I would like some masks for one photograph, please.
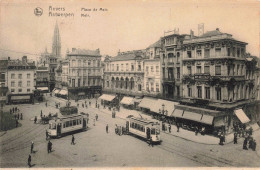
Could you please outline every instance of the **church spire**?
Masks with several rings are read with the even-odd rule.
[[[52,50],[52,54],[56,57],[60,57],[61,55],[61,46],[60,37],[58,25],[57,21],[56,20],[56,24],[55,26],[53,39]]]

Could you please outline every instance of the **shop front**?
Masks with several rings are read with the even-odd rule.
[[[8,103],[11,104],[16,104],[29,103],[33,103],[33,94],[9,94],[8,97]]]

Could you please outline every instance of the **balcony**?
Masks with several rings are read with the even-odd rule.
[[[206,73],[198,73],[194,74],[194,80],[210,80],[210,74]]]
[[[124,89],[115,88],[111,89],[110,88],[107,88],[103,89],[103,91],[109,93],[114,93],[112,94],[117,93],[129,95],[141,96],[144,94],[140,91],[134,91],[134,89],[130,90]]]
[[[219,79],[223,81],[231,81],[229,80],[234,79],[236,81],[241,81],[245,80],[245,76],[235,75],[226,76],[222,75],[224,76],[220,75],[215,75],[217,76],[210,76],[212,80],[213,79]]]
[[[175,82],[175,81],[174,77],[170,77],[172,78],[163,78],[163,81],[166,82]]]

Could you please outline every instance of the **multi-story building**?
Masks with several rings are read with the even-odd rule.
[[[55,88],[61,89],[62,87],[62,61],[59,61],[59,63],[56,70],[55,71]]]
[[[7,84],[8,84],[7,78],[8,78],[7,72],[8,60],[6,59],[4,60],[0,60],[0,75],[1,73],[0,82],[0,102],[1,106],[0,109],[2,109],[5,105],[7,102],[8,88]]]
[[[158,40],[158,41],[151,45],[146,49],[146,57],[143,62],[144,64],[144,83],[143,94],[146,96],[161,97],[162,86],[161,83],[161,69],[160,56],[162,49],[161,40]]]
[[[168,34],[161,38],[163,50],[163,53],[161,57],[162,77],[163,88],[162,92],[163,94],[163,98],[170,100],[179,100],[182,96],[182,80],[181,82],[182,76],[182,44],[184,39],[190,37],[189,35],[183,34],[181,35],[175,32],[172,34]]]
[[[62,72],[61,74],[61,78],[62,84],[61,82],[62,87],[68,87],[68,82],[69,68],[69,60],[65,59],[67,60],[63,60],[61,64],[62,68],[61,67]]]
[[[8,86],[11,92],[8,96],[8,102],[10,103],[29,102],[33,102],[33,92],[35,88],[35,75],[36,67],[34,62],[31,62],[33,63],[27,61],[27,56],[23,56],[22,60],[9,60],[8,63]]]
[[[49,73],[49,66],[48,64],[38,65],[36,72],[36,84],[35,88],[42,91],[43,92],[49,92],[49,78],[50,80]]]
[[[99,49],[95,50],[88,50],[72,48],[72,52],[66,54],[66,61],[67,59],[69,63],[68,78],[68,84],[69,98],[76,99],[94,96],[94,95],[99,93],[100,94],[102,90],[101,71],[101,57]],[[66,63],[63,63],[63,64],[65,68]]]
[[[137,96],[142,96],[143,87],[144,79],[143,81],[144,76],[143,59],[146,53],[142,50],[135,50],[137,51],[123,52],[118,52],[118,55],[114,57],[107,57],[104,61],[105,66],[104,73],[104,92],[109,93],[117,94],[119,101],[124,95]]]
[[[183,52],[182,67],[183,75],[182,80],[183,96],[182,103],[188,103],[191,105],[196,105],[200,104],[200,107],[205,107],[225,111],[224,119],[226,127],[230,127],[233,121],[234,109],[242,106],[251,101],[254,86],[253,75],[253,67],[255,63],[251,59],[246,56],[246,47],[247,43],[234,39],[231,34],[223,33],[216,29],[216,30],[207,32],[201,36],[197,37],[190,36],[192,38],[183,40]]]

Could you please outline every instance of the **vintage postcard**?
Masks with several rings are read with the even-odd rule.
[[[100,0],[63,0],[45,1],[41,0],[17,1],[0,0],[0,116],[0,168],[164,168],[202,168],[209,167],[246,168],[260,168],[260,79],[259,36],[260,2],[251,0],[208,1],[204,0],[193,1],[167,0],[114,0],[110,1]]]

